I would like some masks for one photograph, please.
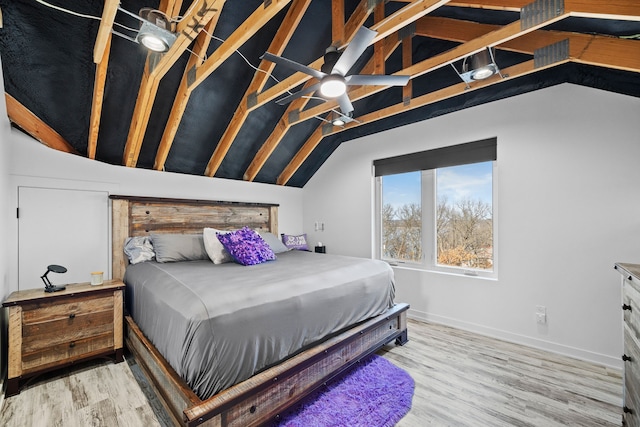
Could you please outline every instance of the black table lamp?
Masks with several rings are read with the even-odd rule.
[[[63,286],[53,286],[47,276],[49,272],[62,273],[68,272],[65,267],[58,265],[48,265],[47,270],[41,277],[45,285],[45,292],[54,292],[63,290],[67,287]]]

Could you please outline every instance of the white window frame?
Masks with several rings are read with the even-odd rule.
[[[376,248],[374,252],[377,259],[385,261],[394,266],[410,268],[455,275],[486,279],[497,279],[499,254],[498,247],[498,167],[496,161],[492,161],[492,214],[493,236],[493,267],[491,271],[486,270],[442,265],[437,264],[436,219],[436,169],[421,171],[421,198],[422,220],[422,250],[423,258],[421,262],[395,259],[382,257],[382,220],[381,216],[382,208],[382,176],[375,177],[375,204],[376,210],[374,216],[376,224],[376,234],[375,238]]]

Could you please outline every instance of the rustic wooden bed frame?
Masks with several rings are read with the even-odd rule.
[[[201,400],[178,375],[143,334],[130,316],[125,317],[126,344],[177,426],[256,426],[277,420],[280,413],[366,356],[395,340],[400,345],[407,341],[406,303],[397,305],[381,315],[359,324],[287,360],[205,400]],[[223,229],[238,228],[245,225],[270,231],[278,236],[277,205],[267,204],[120,196],[112,195],[112,274],[114,279],[122,279],[127,262],[123,250],[124,240],[130,236],[141,236],[153,233],[200,233],[204,227]]]

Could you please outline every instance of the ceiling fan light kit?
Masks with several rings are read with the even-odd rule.
[[[334,98],[338,97],[342,95],[346,92],[346,83],[345,78],[340,75],[336,74],[330,74],[323,78],[321,82],[320,89],[320,93],[324,96],[330,98]]]
[[[317,79],[319,83],[298,91],[276,101],[279,105],[283,105],[310,93],[317,91],[324,97],[331,99],[337,98],[342,114],[347,115],[353,112],[354,108],[346,92],[347,86],[364,85],[389,86],[405,86],[408,82],[411,76],[385,75],[347,75],[350,70],[376,37],[377,32],[361,26],[343,52],[339,52],[334,46],[328,48],[325,53],[323,66],[317,70],[288,59],[266,52],[261,58],[309,75]]]

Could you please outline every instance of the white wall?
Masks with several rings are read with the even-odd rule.
[[[6,105],[4,96],[0,100],[0,202],[0,245],[0,300],[4,300],[10,293],[8,256],[9,250],[8,238],[9,232],[10,210],[9,204],[5,202],[10,198],[9,178],[10,146],[8,143],[10,132],[10,123],[7,116]],[[5,376],[6,344],[7,316],[5,310],[1,310],[4,312],[0,315],[0,350],[0,384],[0,393],[2,390],[2,383]],[[0,61],[0,95],[4,94],[4,84],[1,60]],[[0,397],[0,409],[4,401],[4,392]]]
[[[111,194],[215,200],[275,203],[279,204],[279,230],[283,232],[298,233],[302,232],[302,189],[197,176],[115,166],[87,159],[83,157],[52,150],[18,131],[9,133],[8,144],[11,148],[11,162],[9,166],[11,194],[8,198],[11,212],[15,212],[17,204],[17,187],[28,186],[46,188],[105,191]],[[10,251],[9,259],[10,282],[9,287],[11,291],[17,289],[17,247],[18,241],[16,220],[11,220],[8,239]]]
[[[372,160],[381,158],[467,142],[496,136],[498,143],[497,171],[498,193],[497,216],[499,259],[499,279],[494,281],[395,267],[397,300],[410,303],[412,317],[443,323],[613,366],[621,366],[622,336],[620,301],[620,276],[612,268],[615,261],[640,263],[640,123],[640,99],[568,84],[558,86],[469,109],[342,144],[304,188],[304,226],[312,243],[319,240],[327,245],[328,252],[367,257],[373,252],[373,219],[374,187],[372,175]],[[542,327],[536,324],[534,314],[536,305],[547,306],[548,324]],[[325,222],[325,232],[313,232],[315,220]]]
[[[0,95],[2,95],[2,99],[0,99],[0,198],[3,202],[0,209],[0,299],[3,300],[9,293],[9,285],[7,256],[9,248],[7,240],[8,232],[9,215],[10,211],[9,206],[6,202],[10,198],[9,181],[10,145],[8,142],[10,133],[10,123],[7,116],[6,105],[4,97],[4,88],[2,70],[2,65],[0,60]]]

